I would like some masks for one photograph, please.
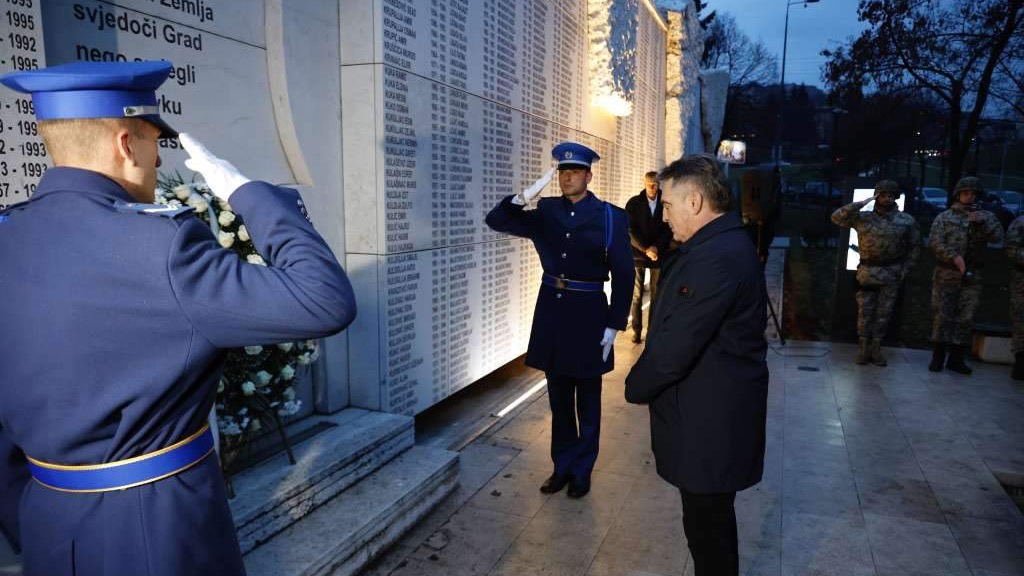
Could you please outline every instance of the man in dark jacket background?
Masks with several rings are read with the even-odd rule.
[[[685,155],[658,174],[663,187],[664,220],[669,223],[674,239],[682,243],[664,262],[658,300],[652,307],[647,346],[626,379],[625,395],[628,402],[650,404],[652,446],[659,475],[681,491],[684,529],[697,576],[725,576],[738,574],[738,547],[734,502],[736,493],[761,481],[764,457],[768,372],[766,362],[766,292],[764,278],[755,250],[736,213],[728,213],[732,198],[716,160],[706,155]]]
[[[643,318],[642,308],[643,303],[645,271],[650,270],[650,303],[654,302],[661,264],[660,257],[668,253],[668,246],[671,239],[671,232],[662,218],[661,192],[657,180],[657,171],[646,172],[644,179],[644,190],[628,200],[625,209],[628,215],[630,236],[635,272],[635,279],[631,309],[633,337],[632,342],[637,343],[642,342]]]

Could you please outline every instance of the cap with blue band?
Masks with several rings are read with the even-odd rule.
[[[597,152],[581,144],[574,142],[562,142],[554,147],[551,152],[553,157],[558,163],[558,169],[562,170],[567,169],[576,169],[583,168],[590,169],[591,164],[601,159]]]
[[[156,89],[166,81],[172,70],[172,63],[164,61],[143,61],[139,62],[77,62],[36,70],[16,72],[0,76],[0,83],[16,91],[32,95],[37,120],[113,118],[136,118],[147,121],[161,130],[160,138],[175,138],[179,134],[160,117]]]

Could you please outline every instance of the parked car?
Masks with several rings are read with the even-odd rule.
[[[933,187],[916,188],[916,193],[921,195],[925,201],[941,210],[945,210],[947,205],[948,193],[944,188]]]
[[[990,193],[997,196],[1002,200],[1004,205],[1016,215],[1019,216],[1024,205],[1024,195],[1020,192],[1009,190],[994,190]]]
[[[817,181],[806,182],[803,191],[798,194],[798,199],[800,204],[806,206],[825,206],[838,207],[842,204],[843,194],[841,190],[834,188],[830,188],[827,182]]]
[[[907,199],[904,205],[906,212],[925,219],[931,220],[945,209],[945,199],[941,204],[931,201],[920,189],[916,189],[907,194]]]
[[[992,192],[986,192],[977,200],[976,205],[980,208],[992,212],[1001,223],[1005,230],[1016,216],[1015,212],[1005,205],[1001,197]]]

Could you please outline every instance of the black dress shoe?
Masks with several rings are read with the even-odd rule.
[[[540,488],[541,493],[552,494],[561,491],[570,480],[569,475],[561,475],[556,473],[547,478]]]
[[[569,487],[567,494],[569,498],[579,499],[585,496],[590,490],[590,483],[589,479],[584,481],[571,478],[569,481]]]

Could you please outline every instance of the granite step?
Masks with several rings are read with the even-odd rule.
[[[417,445],[289,527],[269,541],[248,553],[244,559],[249,576],[347,576],[356,574],[420,520],[456,488],[458,477],[458,453]]]
[[[237,495],[230,503],[243,553],[249,552],[375,471],[414,445],[414,419],[410,417],[352,408],[318,419],[336,426],[292,447],[298,464],[289,466],[286,455],[282,454],[233,477],[232,481]]]

